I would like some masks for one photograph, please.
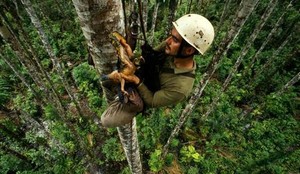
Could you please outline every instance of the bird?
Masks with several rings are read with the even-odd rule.
[[[113,46],[116,50],[118,59],[118,72],[127,76],[133,75],[136,71],[137,68],[131,59],[133,58],[133,53],[130,47],[127,43],[125,38],[119,33],[117,31],[113,31],[109,36],[111,42]],[[125,87],[125,79],[120,76],[119,77],[121,91],[124,95],[128,95],[128,92],[126,92]]]

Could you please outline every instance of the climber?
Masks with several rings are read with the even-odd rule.
[[[196,63],[193,56],[199,53],[203,55],[212,43],[214,38],[214,29],[211,23],[203,16],[196,14],[188,14],[183,16],[173,23],[173,28],[170,33],[170,36],[157,47],[153,49],[148,45],[146,44],[142,46],[142,56],[145,61],[145,63],[142,69],[143,72],[139,74],[138,73],[131,75],[125,75],[116,71],[110,74],[110,79],[124,78],[126,81],[136,85],[136,89],[147,107],[159,107],[173,105],[185,100],[191,93],[194,82]],[[113,117],[108,118],[109,122],[113,122],[117,120]],[[128,54],[133,54],[129,52]]]

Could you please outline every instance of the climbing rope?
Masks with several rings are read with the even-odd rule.
[[[146,44],[147,42],[145,30],[143,19],[142,9],[142,5],[141,0],[137,0],[139,8],[139,13],[141,26],[143,35],[145,42]]]

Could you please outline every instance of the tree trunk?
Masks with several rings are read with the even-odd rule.
[[[300,72],[298,72],[293,78],[278,91],[274,94],[281,96],[279,95],[282,95],[282,93],[286,92],[287,89],[296,83],[300,80]],[[254,112],[255,107],[252,107],[248,108],[244,110],[239,114],[240,120],[244,119],[245,117],[246,116],[252,112],[253,110]],[[265,108],[266,103],[264,102],[258,105],[256,103],[256,107],[259,107],[261,110],[264,106]],[[253,105],[255,104],[250,104]]]
[[[13,50],[18,60],[26,69],[28,73],[31,78],[35,83],[37,86],[41,86],[41,89],[47,89],[42,81],[42,78],[39,71],[38,70],[35,65],[31,60],[32,59],[28,59],[29,55],[27,54],[28,52],[26,48],[22,47],[23,45],[20,39],[14,32],[12,25],[6,16],[4,11],[2,11],[1,10],[0,15],[6,26],[4,25],[2,26],[3,34],[2,38],[3,37],[6,43],[10,43],[11,47]]]
[[[73,91],[72,93],[72,88],[71,86],[65,77],[65,75],[62,67],[60,63],[55,55],[53,50],[52,49],[47,36],[46,35],[38,18],[31,4],[30,0],[22,0],[22,2],[24,5],[26,10],[29,15],[32,22],[36,28],[43,43],[44,47],[46,50],[51,59],[55,70],[57,70],[57,72],[64,86],[67,93],[71,100],[75,105],[75,107],[80,117],[83,118],[82,111],[79,104],[78,103],[76,98],[75,97]]]
[[[268,74],[272,74],[275,70],[274,69],[272,70],[268,69],[267,71],[267,69],[271,64],[275,62],[278,57],[279,54],[286,45],[293,37],[292,38],[293,34],[294,33],[290,33],[288,37],[286,38],[284,42],[282,42],[282,43],[277,50],[273,52],[271,57],[269,57],[267,61],[255,74],[251,81],[254,82],[251,84],[252,90],[259,82],[260,84],[258,76],[262,74],[264,72],[268,72]]]
[[[212,103],[210,104],[209,108],[205,114],[204,115],[204,120],[214,109],[214,108],[217,104],[218,100],[219,100],[221,95],[227,88],[232,78],[237,71],[237,70],[241,63],[243,59],[248,52],[255,40],[257,36],[261,30],[273,11],[277,3],[277,0],[271,0],[265,12],[261,17],[260,22],[256,27],[249,38],[247,43],[245,47],[242,49],[241,53],[237,59],[235,64],[232,68],[230,72],[222,86],[221,90],[218,95],[214,98]]]
[[[31,90],[31,91],[34,95],[36,100],[41,102],[42,103],[43,103],[39,97],[38,93],[37,92],[34,88],[32,88],[30,84],[21,73],[19,73],[17,69],[12,62],[3,55],[0,52],[0,56],[8,66],[12,69],[15,74],[22,82],[27,88]]]
[[[128,151],[131,153],[126,153],[126,157],[129,165],[129,167],[134,174],[142,174],[142,170],[140,158],[138,142],[136,126],[136,122],[135,118],[134,118],[131,124],[123,125],[125,126],[118,127],[118,132],[125,152]]]
[[[12,35],[6,26],[3,24],[1,20],[0,21],[0,35],[4,40],[8,40],[12,39],[13,36]]]
[[[254,64],[254,63],[256,60],[258,56],[262,51],[270,40],[274,34],[275,34],[283,20],[286,13],[287,13],[288,9],[292,7],[292,4],[293,0],[292,0],[285,9],[286,9],[278,19],[275,25],[269,33],[267,37],[263,43],[260,48],[255,54],[252,58],[250,65],[250,68],[253,68]]]
[[[19,56],[17,56],[20,62],[23,62],[24,66],[28,69],[32,78],[36,83],[36,85],[40,87],[44,94],[48,94],[38,98],[42,98],[45,97],[48,101],[48,103],[54,103],[57,108],[63,108],[63,105],[59,94],[54,84],[51,79],[49,74],[46,72],[41,64],[39,59],[34,50],[30,42],[30,38],[26,32],[24,31],[19,17],[15,15],[15,17],[10,19],[17,24],[18,30],[18,35],[15,34],[7,29],[7,32],[9,32],[9,37],[5,38],[6,42],[9,42],[14,50]],[[10,7],[10,11],[6,11],[6,13],[3,11],[0,12],[0,14],[10,30],[13,31],[12,27],[9,20],[7,19],[6,14],[18,14],[18,3],[14,1],[16,9],[13,9],[13,7]],[[42,79],[46,79],[46,80],[49,85],[45,84]],[[67,109],[61,109],[61,112],[63,112]],[[24,54],[19,54],[20,51]]]
[[[148,30],[147,24],[148,18],[148,0],[143,0],[143,4],[142,2],[143,6],[143,17],[142,15],[144,23],[144,25],[143,23],[145,30],[146,34]]]
[[[226,12],[230,11],[229,12],[232,10],[228,10],[229,4],[230,4],[232,0],[226,0],[222,13],[217,27],[215,29],[216,34],[220,28],[223,24],[223,20],[225,19],[226,13]]]
[[[24,5],[26,10],[30,17],[31,21],[37,29],[38,33],[41,38],[44,47],[48,53],[61,80],[71,100],[75,105],[78,113],[81,117],[82,116],[81,111],[73,93],[71,91],[71,87],[68,82],[64,76],[63,68],[62,68],[55,55],[51,47],[47,37],[37,16],[29,0],[21,0]],[[76,125],[70,122],[66,113],[67,112],[64,107],[65,106],[59,105],[58,106],[57,110],[58,108],[59,115],[61,119],[68,127],[73,134],[76,140],[74,141],[78,141],[79,149],[80,150],[81,150],[85,153],[88,158],[92,156],[92,154],[89,150],[85,148],[86,144],[78,132]],[[76,118],[79,123],[79,117],[76,117]]]
[[[0,149],[4,151],[6,153],[8,153],[18,158],[27,163],[32,165],[32,168],[34,168],[33,164],[35,163],[31,161],[33,160],[28,159],[25,155],[24,155],[14,150],[9,148],[4,145],[0,144]]]
[[[279,96],[280,95],[286,91],[290,86],[292,86],[300,80],[300,72],[298,72],[298,74],[293,77],[289,82],[282,87],[280,91],[278,91]]]
[[[157,3],[155,6],[152,20],[152,24],[150,32],[151,34],[150,33],[149,43],[152,44],[154,39],[154,35],[156,26],[156,22],[157,18],[158,10],[160,3]]]
[[[242,28],[246,20],[252,12],[258,1],[258,0],[253,1],[247,0],[241,2],[241,7],[239,11],[237,13],[236,18],[232,26],[232,27],[225,38],[221,43],[211,62],[207,71],[203,76],[202,80],[200,81],[199,85],[197,85],[189,101],[185,108],[182,112],[179,119],[178,123],[173,130],[165,145],[163,149],[163,153],[162,157],[165,158],[166,154],[167,156],[169,146],[173,138],[177,135],[183,124],[194,109],[204,90],[207,84],[214,73],[218,66],[218,64],[223,55],[225,55],[228,49],[233,42],[233,41],[237,36]]]
[[[167,26],[167,30],[165,31],[169,32],[172,28],[172,21],[173,23],[175,19],[175,15],[177,6],[178,0],[170,0],[169,3],[169,13],[167,23],[168,21]]]
[[[81,24],[81,28],[86,39],[89,49],[90,53],[95,64],[95,68],[96,68],[100,75],[107,74],[111,72],[116,63],[117,58],[115,54],[115,51],[108,38],[106,37],[113,31],[117,31],[123,35],[125,34],[124,15],[121,0],[98,1],[93,3],[89,1],[77,0],[73,0],[74,5]],[[118,128],[119,135],[132,173],[141,173],[142,169],[138,147],[137,134],[135,126],[135,120],[133,120],[134,125],[129,124],[122,127]],[[113,94],[108,90],[104,89],[105,95],[107,100],[111,102],[114,98],[115,94]]]
[[[241,52],[241,53],[236,62],[232,70],[226,79],[223,85],[222,90],[223,92],[228,86],[230,81],[231,81],[233,74],[235,74],[242,60],[248,52],[255,40],[257,36],[269,18],[275,7],[277,3],[277,0],[271,0],[268,5],[267,9],[260,19],[260,22],[254,30],[251,35],[246,45]]]
[[[188,7],[187,12],[188,14],[191,13],[192,6],[193,2],[193,0],[189,0],[188,6],[187,9]]]

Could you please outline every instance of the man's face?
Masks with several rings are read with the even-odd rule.
[[[175,28],[174,27],[171,31],[171,32],[170,36],[166,39],[166,45],[165,52],[167,55],[176,56],[178,52],[182,39],[182,38]]]

